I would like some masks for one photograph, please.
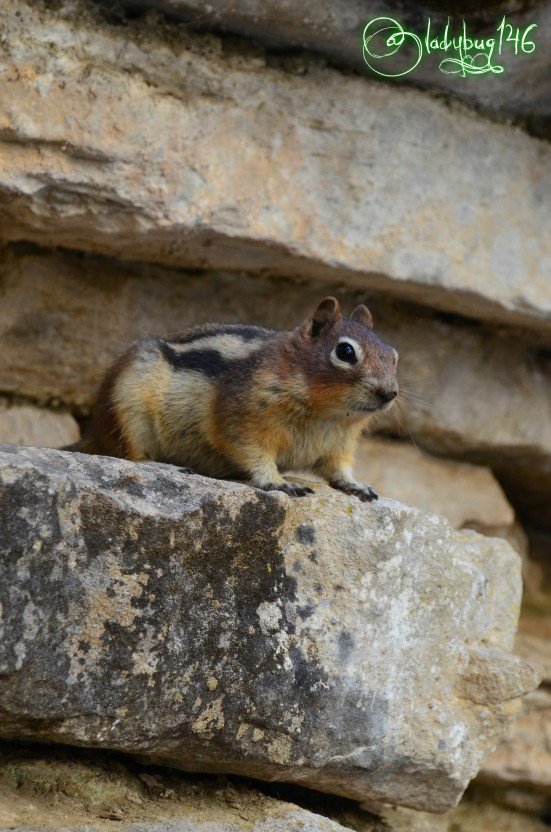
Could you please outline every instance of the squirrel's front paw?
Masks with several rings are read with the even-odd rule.
[[[378,499],[378,496],[374,489],[369,486],[350,482],[339,482],[335,483],[331,483],[332,487],[347,494],[357,496],[362,502],[370,502]]]
[[[314,493],[313,489],[303,486],[297,484],[284,482],[280,484],[268,484],[263,486],[263,490],[270,491],[275,491],[273,490],[281,491],[293,497],[299,497]]]

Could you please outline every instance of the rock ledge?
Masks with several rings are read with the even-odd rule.
[[[440,812],[450,808],[503,734],[522,694],[538,684],[538,667],[510,655],[517,620],[521,588],[519,558],[506,542],[452,530],[443,519],[385,499],[368,506],[325,488],[302,500],[260,492],[245,485],[182,475],[175,467],[0,445],[0,589],[2,608],[0,651],[0,736],[115,749],[186,770],[234,773],[293,782],[361,800],[371,799]]]

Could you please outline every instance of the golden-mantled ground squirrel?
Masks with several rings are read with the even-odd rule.
[[[189,468],[189,472],[220,478],[250,478],[251,485],[268,491],[278,490],[297,497],[311,492],[310,488],[283,480],[280,471],[311,471],[325,478],[331,486],[366,501],[378,498],[371,487],[354,482],[352,468],[357,440],[370,414],[388,408],[398,393],[396,374],[398,354],[373,332],[370,311],[361,304],[345,319],[336,298],[326,297],[307,320],[291,332],[234,324],[205,324],[168,338],[144,337],[132,345],[106,373],[94,409],[90,436],[71,449],[135,460],[157,460]]]

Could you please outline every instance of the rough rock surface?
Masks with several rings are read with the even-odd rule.
[[[524,813],[509,810],[498,802],[493,801],[488,790],[478,788],[469,790],[456,809],[444,815],[436,815],[397,807],[387,808],[382,806],[377,815],[378,823],[368,822],[351,825],[356,832],[488,832],[548,832],[548,827],[538,816],[537,812]],[[346,815],[344,821],[346,827]]]
[[[444,516],[455,529],[475,525],[479,531],[486,527],[494,529],[501,528],[504,536],[512,531],[514,524],[514,512],[498,482],[488,468],[432,457],[424,453],[410,443],[376,438],[365,438],[359,445],[354,474],[358,480],[372,484],[378,493],[424,510]]]
[[[364,0],[334,0],[330,5],[322,0],[311,0],[306,7],[291,0],[219,0],[214,4],[199,0],[121,0],[123,6],[155,8],[202,28],[236,32],[281,50],[301,48],[320,53],[346,66],[366,71],[359,45],[360,36],[367,21],[382,15],[396,19],[408,30],[423,35],[430,16],[432,32],[441,37],[449,14],[455,23],[454,33],[459,34],[458,24],[461,18],[466,18],[469,36],[490,37],[504,13],[511,25],[523,27],[534,22],[539,28],[531,32],[537,47],[534,52],[523,57],[506,48],[496,62],[506,67],[502,75],[477,76],[476,82],[440,72],[437,66],[444,55],[426,55],[413,73],[392,81],[413,83],[448,92],[505,117],[527,122],[529,128],[540,135],[551,136],[551,103],[548,92],[551,42],[551,4],[544,2],[523,4],[521,13],[509,3],[473,4],[457,2],[429,3],[371,1],[367,6]],[[379,67],[384,73],[396,69],[387,61]]]
[[[0,830],[12,829],[93,832],[112,830],[119,832],[254,832],[344,832],[345,827],[321,815],[263,794],[245,783],[231,783],[225,777],[210,778],[145,767],[105,754],[93,754],[57,749],[22,748],[3,743],[0,747]]]
[[[193,37],[179,30],[161,36],[149,25],[111,27],[89,18],[87,4],[62,3],[54,9],[34,3],[1,1],[2,27],[0,89],[0,236],[167,264],[252,270],[321,280],[345,280],[351,285],[379,289],[455,312],[522,325],[547,333],[551,332],[550,242],[548,233],[551,151],[548,145],[507,126],[488,123],[413,90],[399,89],[313,66],[298,76],[267,65],[263,55],[233,53],[212,37]]]
[[[551,365],[548,359],[512,332],[488,333],[475,326],[444,320],[429,311],[403,305],[391,306],[363,292],[344,292],[336,286],[322,287],[220,272],[196,273],[132,265],[123,266],[95,257],[81,257],[6,249],[0,256],[0,349],[5,359],[0,363],[0,390],[45,403],[56,401],[82,413],[88,412],[96,389],[108,364],[139,334],[171,332],[207,320],[250,322],[274,327],[293,327],[317,304],[324,290],[338,295],[346,311],[366,300],[373,309],[377,329],[400,350],[399,377],[405,394],[395,411],[379,422],[379,429],[408,438],[411,432],[418,444],[438,454],[447,454],[498,468],[500,476],[507,478],[508,495],[532,523],[549,524],[548,504],[551,497]]]
[[[373,486],[378,494],[442,516],[456,529],[469,528],[491,537],[501,537],[508,541],[523,558],[523,583],[532,568],[528,555],[528,539],[501,487],[489,468],[437,457],[429,455],[410,442],[376,437],[364,437],[358,446],[354,471],[357,480],[368,483]]]
[[[529,790],[546,796],[551,810],[551,640],[521,633],[515,639],[515,653],[526,659],[538,662],[544,670],[542,684],[538,690],[531,693],[523,700],[521,712],[511,726],[507,737],[487,759],[478,777],[479,781],[502,789],[508,786],[516,787],[511,800],[519,799],[519,790]],[[528,805],[535,799],[529,795],[523,798]]]
[[[491,802],[488,791],[477,787],[469,790],[457,808],[443,816],[396,807],[379,806],[376,814],[365,811],[348,801],[279,784],[267,789],[271,796],[262,793],[251,785],[224,777],[215,778],[143,766],[105,752],[96,753],[35,747],[27,748],[4,743],[0,747],[0,830],[54,830],[58,832],[131,832],[256,832],[404,832],[545,832],[549,828],[537,819],[537,811],[526,814],[508,810]]]
[[[513,723],[508,737],[489,757],[485,762],[478,779],[484,783],[503,786],[513,784],[543,792],[551,799],[551,690],[544,686],[530,694],[524,699],[521,713]]]
[[[61,413],[28,405],[21,405],[4,402],[0,399],[0,444],[17,444],[51,448],[56,448],[73,443],[79,438],[80,434],[79,426],[73,416],[67,413]]]
[[[1,581],[3,624],[0,693],[0,737],[27,738],[123,750],[157,762],[193,770],[228,772],[293,782],[357,799],[376,799],[439,812],[450,808],[500,737],[519,704],[519,696],[537,686],[539,667],[511,655],[521,590],[519,558],[506,542],[452,530],[445,520],[390,501],[362,505],[323,486],[316,495],[300,500],[253,490],[249,486],[183,475],[175,467],[4,446],[0,455]]]
[[[530,660],[536,661],[542,666],[544,673],[542,683],[551,687],[551,639],[539,637],[524,633],[519,633],[516,638],[515,643],[515,653],[521,657]]]
[[[245,821],[229,806],[226,812],[218,811],[218,819],[205,821],[192,818],[182,818],[177,820],[140,822],[130,824],[118,822],[115,827],[119,832],[348,832],[343,826],[320,816],[298,809],[290,808],[285,812],[279,812],[274,816],[267,812],[261,820],[250,822]],[[63,827],[42,827],[41,830],[9,826],[10,830],[30,832],[102,832],[106,826],[101,822],[97,825],[90,825]],[[0,828],[0,832],[7,832],[9,830]]]

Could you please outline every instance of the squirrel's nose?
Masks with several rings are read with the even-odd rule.
[[[385,402],[389,402],[396,398],[398,394],[398,389],[388,390],[379,389],[378,392],[379,397]]]

